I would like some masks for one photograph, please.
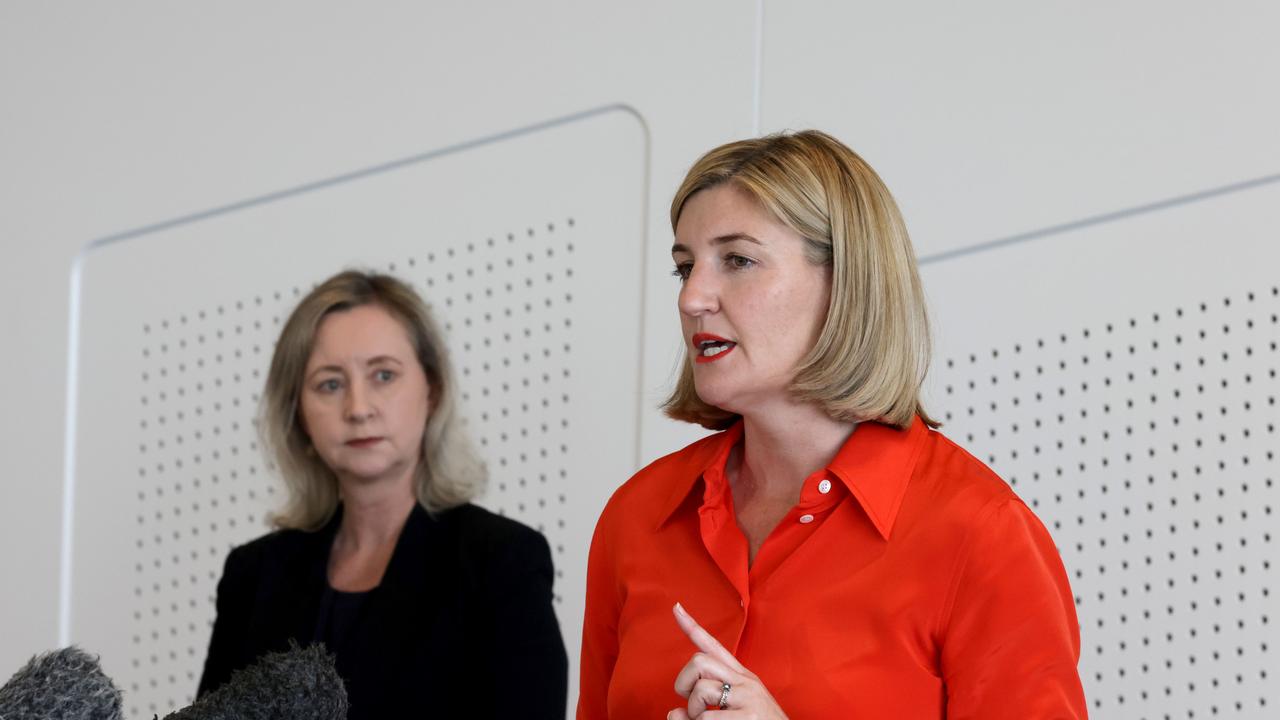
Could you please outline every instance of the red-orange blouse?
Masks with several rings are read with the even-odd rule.
[[[747,540],[738,527],[724,470],[731,449],[742,439],[742,423],[653,462],[616,491],[599,519],[589,556],[578,719],[659,719],[685,702],[673,691],[675,676],[696,650],[673,621],[671,608],[677,601],[760,679],[792,720],[844,718],[1084,718],[1088,714],[1078,674],[1079,629],[1066,573],[1051,537],[1035,516],[990,469],[917,419],[907,431],[871,422],[859,425],[828,467],[805,479],[799,502],[765,540],[749,568]]]

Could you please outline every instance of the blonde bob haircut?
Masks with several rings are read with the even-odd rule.
[[[833,418],[852,421],[874,420],[905,429],[916,415],[933,428],[939,425],[924,412],[919,396],[930,355],[928,319],[913,248],[897,205],[881,179],[862,158],[830,135],[810,130],[732,142],[714,149],[697,160],[674,196],[670,211],[673,233],[687,201],[698,192],[730,183],[750,194],[763,208],[805,240],[807,257],[813,264],[829,266],[832,285],[826,319],[815,345],[799,364],[790,389],[798,399],[817,403]],[[669,417],[721,430],[737,422],[738,416],[703,402],[695,391],[691,362],[686,354],[675,389],[663,407]]]
[[[414,482],[418,502],[432,514],[468,502],[482,491],[487,475],[462,427],[455,401],[455,383],[441,335],[423,301],[409,285],[391,276],[347,270],[324,281],[301,300],[286,322],[276,344],[261,403],[258,429],[268,454],[277,467],[287,489],[286,507],[271,519],[276,527],[317,530],[333,516],[339,501],[338,480],[315,451],[300,419],[299,404],[306,366],[313,350],[317,329],[326,316],[366,305],[375,305],[385,310],[403,326],[429,383],[431,404],[423,436],[421,455]]]

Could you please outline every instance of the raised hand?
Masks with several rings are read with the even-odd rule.
[[[678,674],[675,683],[676,692],[689,701],[687,707],[674,709],[668,713],[667,720],[785,720],[786,716],[759,679],[739,662],[731,653],[703,628],[677,603],[673,609],[676,622],[698,650]]]

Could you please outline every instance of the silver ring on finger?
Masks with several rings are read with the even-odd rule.
[[[726,682],[722,684],[720,698],[719,697],[718,708],[720,710],[726,710],[728,707],[728,700],[731,689],[731,685]]]

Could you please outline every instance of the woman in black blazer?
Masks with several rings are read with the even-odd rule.
[[[463,436],[453,402],[453,382],[440,336],[420,299],[406,284],[386,276],[345,271],[317,287],[294,309],[277,344],[264,394],[260,430],[289,490],[289,504],[275,520],[280,530],[231,551],[218,587],[217,614],[199,693],[211,691],[266,652],[286,649],[290,643],[322,642],[336,654],[338,672],[347,683],[351,719],[398,717],[480,717],[565,718],[568,662],[551,602],[553,572],[548,544],[538,532],[468,503],[483,485],[483,469]]]

